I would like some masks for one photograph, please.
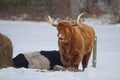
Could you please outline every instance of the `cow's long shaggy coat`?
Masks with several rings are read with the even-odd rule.
[[[58,33],[58,42],[60,53],[61,60],[65,68],[66,67],[74,67],[78,68],[78,67],[80,63],[81,62],[82,62],[83,70],[87,67],[89,58],[91,53],[94,41],[95,35],[94,29],[91,27],[87,25],[80,22],[75,26],[71,26],[73,25],[73,22],[69,21],[62,21],[58,23],[56,27],[57,27]]]
[[[4,68],[7,67],[12,66],[12,61],[13,49],[11,41],[8,37],[0,33],[0,68]]]

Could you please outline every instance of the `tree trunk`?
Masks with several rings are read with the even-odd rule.
[[[70,4],[71,14],[72,19],[76,19],[77,17],[80,13],[80,11],[79,0],[70,0]]]

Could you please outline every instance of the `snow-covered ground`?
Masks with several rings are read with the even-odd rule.
[[[88,68],[83,72],[74,72],[64,71],[66,72],[58,71],[52,72],[48,71],[44,72],[40,72],[40,70],[34,69],[29,69],[21,68],[17,69],[12,67],[0,69],[0,80],[120,80],[120,42],[119,44],[120,38],[120,24],[113,25],[109,25],[104,23],[102,23],[98,20],[94,19],[88,19],[83,23],[86,23],[94,27],[98,39],[97,42],[97,68],[93,68],[92,65],[92,56],[89,62]],[[57,35],[57,30],[48,23],[46,22],[36,22],[18,21],[0,21],[0,33],[2,33],[8,36],[11,40],[13,44],[14,50],[13,56],[14,58],[17,54],[25,52],[37,51],[44,50],[58,50],[57,42],[57,38],[56,33]]]

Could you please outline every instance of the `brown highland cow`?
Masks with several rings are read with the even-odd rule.
[[[78,69],[78,67],[80,63],[81,62],[82,62],[83,70],[87,67],[89,58],[91,54],[92,49],[94,41],[95,35],[94,29],[90,26],[87,25],[80,22],[79,21],[80,17],[85,13],[83,13],[78,16],[77,21],[73,21],[63,20],[60,21],[56,24],[54,24],[53,20],[49,15],[48,17],[51,24],[57,28],[58,32],[57,37],[58,35],[58,44],[60,52],[60,57],[64,67],[66,68],[70,68],[70,67]]]

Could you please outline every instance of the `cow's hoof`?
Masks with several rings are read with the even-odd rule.
[[[61,66],[57,65],[53,67],[55,68],[52,70],[57,71],[65,71],[67,69]]]
[[[52,70],[57,71],[65,71],[78,72],[83,72],[83,70],[80,70],[76,68],[72,67],[70,67],[66,68],[62,66],[57,65],[53,67],[55,68]]]

